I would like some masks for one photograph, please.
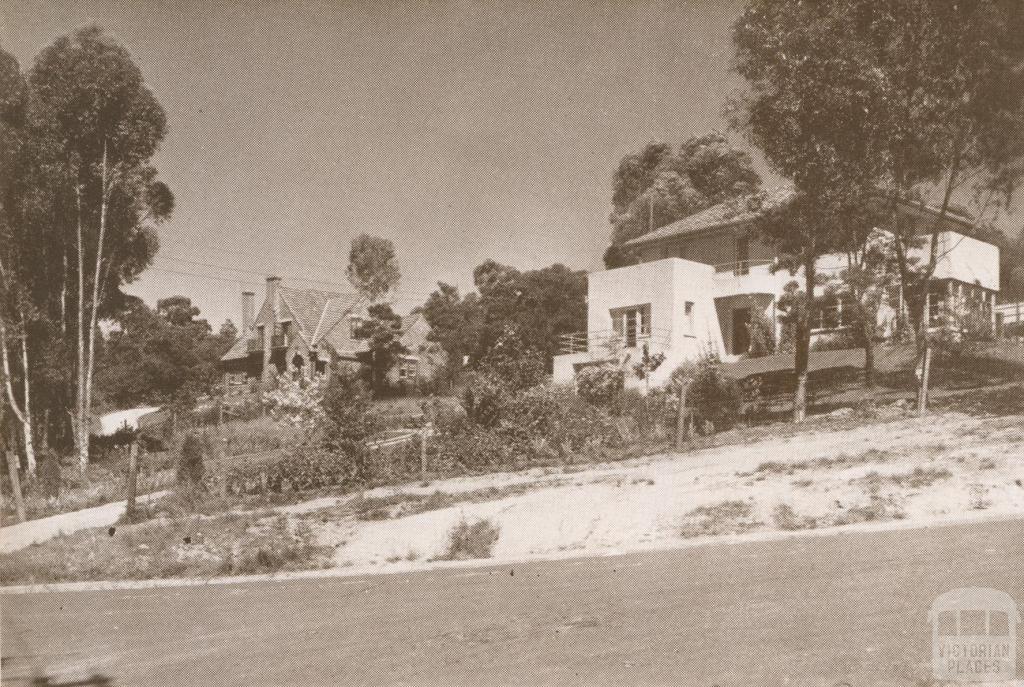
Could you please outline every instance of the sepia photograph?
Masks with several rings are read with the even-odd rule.
[[[667,685],[681,687],[1024,687],[1024,0],[0,0],[0,685],[7,687]]]

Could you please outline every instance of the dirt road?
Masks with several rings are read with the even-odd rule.
[[[109,677],[115,685],[541,684],[808,685],[908,685],[929,674],[930,639],[927,612],[933,597],[955,586],[988,586],[1004,590],[1024,604],[1024,521],[871,533],[843,533],[822,537],[535,563],[525,565],[349,578],[125,591],[2,596],[4,684],[15,684],[33,664],[65,679],[95,673]]]

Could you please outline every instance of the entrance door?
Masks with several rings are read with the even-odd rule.
[[[750,343],[749,326],[751,318],[750,308],[737,308],[732,311],[732,354],[736,355],[748,352]]]

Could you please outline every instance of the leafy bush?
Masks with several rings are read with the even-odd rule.
[[[311,446],[301,446],[275,461],[237,466],[228,469],[226,478],[232,490],[242,493],[254,493],[292,491],[306,491],[349,484],[364,477],[350,456],[340,453],[323,451]]]
[[[275,388],[263,394],[263,401],[273,418],[280,422],[312,431],[322,421],[325,410],[322,402],[325,392],[324,383],[319,379],[313,381],[303,380],[292,381],[286,378],[280,378]]]
[[[747,325],[750,344],[748,350],[748,357],[753,358],[762,357],[773,354],[776,349],[775,325],[763,312],[760,308],[751,307],[751,320]]]
[[[696,363],[685,363],[674,371],[671,378],[671,386],[677,389],[679,384],[689,381],[687,396],[687,405],[693,409],[693,414],[699,425],[709,423],[717,431],[732,427],[741,416],[743,403],[743,391],[737,382],[721,374],[719,357],[712,352],[707,352],[699,358]]]
[[[180,450],[177,474],[179,483],[197,485],[201,484],[205,471],[204,462],[205,447],[200,437],[194,433],[189,433],[185,438]]]
[[[973,311],[962,311],[948,310],[942,315],[943,322],[931,339],[935,354],[941,360],[955,362],[978,353],[994,338],[990,319],[980,313]]]
[[[380,416],[372,409],[370,392],[356,374],[349,370],[339,368],[334,370],[323,392],[321,403],[322,413],[313,431],[313,445],[319,449],[318,453],[336,454],[344,458],[344,462],[354,479],[366,479],[365,466],[368,450],[366,446],[366,440],[381,429]],[[318,465],[324,464],[324,460],[317,460]]]
[[[609,406],[624,389],[625,371],[610,365],[592,365],[584,368],[576,374],[576,390],[580,397],[590,404],[605,407]]]

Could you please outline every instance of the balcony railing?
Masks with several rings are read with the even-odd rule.
[[[561,335],[559,343],[559,354],[567,354],[586,352],[612,352],[618,349],[640,347],[644,345],[659,347],[666,347],[670,342],[670,330],[666,329],[653,328],[644,330],[639,330],[634,333],[624,333],[611,330],[604,330],[588,332],[579,332]]]
[[[287,334],[278,334],[271,337],[271,348],[287,348],[289,344],[289,339]],[[254,352],[262,351],[264,347],[262,338],[257,337],[257,338],[247,340],[247,351],[251,353]]]
[[[715,274],[730,274],[736,276],[742,276],[750,273],[753,268],[769,266],[773,264],[773,260],[744,260],[734,262],[719,264],[714,266]]]

